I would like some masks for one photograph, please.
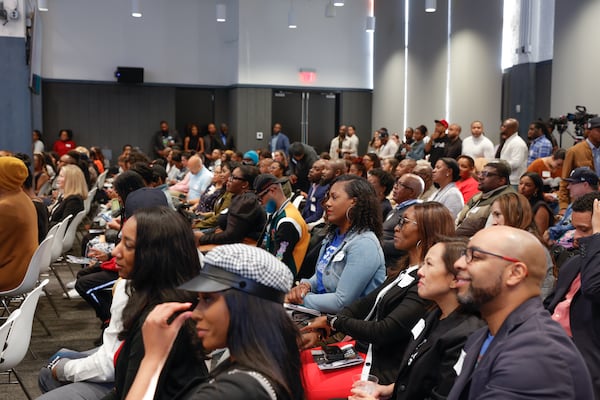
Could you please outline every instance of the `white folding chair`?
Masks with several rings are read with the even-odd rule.
[[[44,286],[48,284],[49,280],[45,278],[26,298],[19,309],[21,312],[15,319],[9,332],[0,360],[0,371],[8,372],[10,382],[10,373],[14,374],[21,387],[28,399],[32,399],[15,368],[23,359],[28,351],[31,338],[33,320],[40,295]]]
[[[105,181],[108,173],[108,169],[105,169],[105,171],[99,175],[96,182],[97,182],[97,186],[98,190],[103,190]]]
[[[55,262],[61,257],[63,248],[63,243],[66,232],[69,222],[72,219],[73,215],[69,215],[60,222],[53,227],[50,231],[56,228],[56,230],[54,233],[54,238],[52,246],[51,261],[48,267],[55,276],[64,293],[68,293],[68,290],[54,266],[54,262]]]
[[[97,187],[93,187],[88,193],[87,197],[84,201],[84,205],[85,215],[89,214],[93,200],[95,196],[97,191]]]
[[[47,268],[51,261],[51,257],[52,245],[54,236],[51,235],[46,237],[38,247],[34,253],[30,261],[25,275],[20,285],[13,289],[6,291],[0,291],[0,296],[2,303],[2,305],[7,313],[10,313],[10,304],[14,301],[20,304],[24,300],[25,294],[32,290],[38,282],[41,268],[45,266]]]

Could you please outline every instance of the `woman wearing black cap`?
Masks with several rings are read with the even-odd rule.
[[[290,270],[272,255],[262,249],[241,244],[219,246],[205,256],[204,265],[200,275],[183,285],[182,289],[198,292],[198,305],[190,312],[191,303],[168,303],[157,306],[149,315],[144,324],[143,333],[145,355],[127,399],[151,398],[155,390],[161,390],[161,382],[156,380],[171,351],[171,345],[184,321],[191,317],[196,324],[197,335],[206,351],[227,347],[232,355],[214,369],[211,374],[213,379],[207,380],[200,377],[192,382],[175,398],[196,399],[303,399],[304,394],[300,376],[300,362],[297,344],[299,339],[298,331],[282,306],[284,297],[293,280]],[[172,314],[184,311],[174,319]]]

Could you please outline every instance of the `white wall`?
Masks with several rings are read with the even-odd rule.
[[[1,0],[4,4],[4,9],[10,13],[11,11],[16,9],[19,15],[18,19],[14,20],[9,18],[7,23],[4,26],[4,19],[0,23],[0,37],[25,37],[25,17],[26,13],[24,12],[25,8],[24,1],[12,0]]]
[[[145,68],[145,82],[208,85],[225,85],[236,84],[301,86],[297,71],[302,67],[317,68],[318,77],[313,86],[330,87],[369,88],[369,60],[368,35],[365,31],[366,1],[348,1],[344,7],[338,9],[336,18],[325,18],[324,13],[326,1],[322,0],[294,0],[299,27],[294,30],[286,28],[290,1],[274,0],[226,0],[228,22],[216,23],[216,0],[141,0],[143,18],[137,19],[130,16],[130,0],[51,0],[49,11],[43,15],[44,28],[43,73],[44,78],[82,80],[115,81],[113,74],[117,66],[132,66]]]
[[[371,88],[369,73],[370,61],[369,35],[365,30],[367,11],[367,0],[347,0],[344,7],[336,7],[336,16],[332,18],[325,18],[325,0],[297,0],[293,2],[298,28],[290,30],[287,26],[290,1],[274,0],[240,0],[240,10],[239,83],[246,84],[288,85],[293,86],[304,85],[299,81],[299,68],[313,68],[317,70],[317,80],[311,86],[326,87]]]
[[[451,13],[450,78],[448,102],[446,98],[448,51],[448,2],[438,1],[436,13],[424,13],[424,2],[411,2],[409,11],[407,99],[407,113],[406,122],[403,114],[404,100],[404,1],[391,2],[382,0],[376,3],[377,29],[375,33],[375,47],[373,109],[373,126],[384,126],[393,131],[402,131],[404,126],[426,125],[431,133],[435,119],[447,118],[451,122],[457,122],[463,126],[462,138],[470,134],[470,122],[475,119],[481,119],[491,132],[497,132],[500,121],[502,72],[501,66],[502,0],[453,0]]]
[[[600,114],[600,98],[598,91],[600,56],[597,29],[600,12],[600,1],[594,0],[556,0],[556,18],[554,34],[554,57],[552,69],[552,82],[551,115],[555,117],[575,111],[575,105],[587,106],[588,113]],[[563,147],[572,143],[565,133]]]

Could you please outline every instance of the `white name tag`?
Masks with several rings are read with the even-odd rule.
[[[315,211],[316,213],[316,206],[315,204],[311,204],[310,207],[310,211],[314,213]]]
[[[424,319],[420,319],[415,325],[412,329],[411,332],[413,336],[414,339],[416,340],[423,331],[425,327],[425,323]]]
[[[468,212],[471,214],[477,213],[479,211],[480,207],[474,207]]]
[[[340,252],[336,254],[333,259],[333,262],[338,262],[343,260],[345,256],[344,252]]]
[[[409,274],[405,274],[397,285],[402,288],[409,286],[415,279],[414,277]]]
[[[458,377],[460,374],[462,370],[464,361],[466,356],[466,351],[465,353],[464,349],[461,349],[461,353],[456,363],[453,367]]]
[[[551,175],[550,171],[542,171],[542,178],[550,178],[551,176]]]

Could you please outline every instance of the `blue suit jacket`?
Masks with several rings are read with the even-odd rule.
[[[488,334],[487,326],[472,334],[464,348],[465,354],[464,359],[460,373],[447,399],[452,400],[464,399],[509,400],[537,399],[590,400],[594,398],[590,376],[582,357],[571,340],[543,307],[539,297],[534,297],[525,302],[512,312],[504,322],[476,367],[480,349]]]
[[[275,148],[272,147],[271,142],[271,138],[269,138],[269,148],[271,152],[273,152],[277,150],[283,150],[287,156],[288,154],[288,149],[290,145],[290,143],[289,139],[284,133],[280,132],[278,135]]]
[[[314,222],[320,219],[323,215],[323,208],[321,203],[325,196],[329,188],[329,183],[324,185],[318,185],[312,194],[309,189],[309,192],[306,201],[305,205],[302,211],[302,216],[305,220],[306,223]]]

